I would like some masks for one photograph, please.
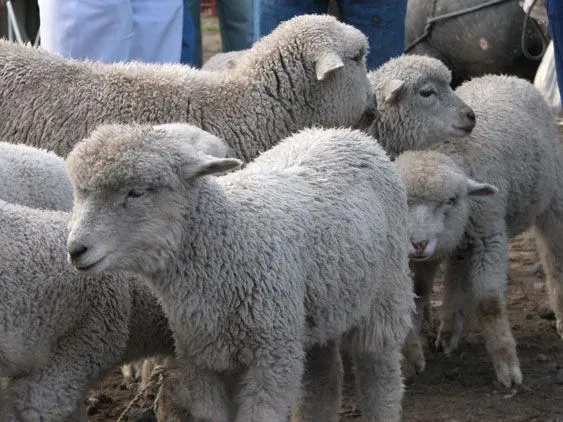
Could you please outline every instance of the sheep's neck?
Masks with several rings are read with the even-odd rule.
[[[233,280],[233,267],[244,267],[249,254],[245,252],[249,247],[248,233],[250,225],[238,205],[229,198],[224,189],[208,177],[200,180],[196,188],[197,192],[196,199],[190,194],[191,205],[187,211],[181,243],[170,255],[170,261],[164,266],[161,274],[155,278],[155,288],[163,298],[168,311],[189,325],[196,320],[194,316],[203,312],[214,320],[214,329],[223,324],[218,320],[227,313],[236,313],[236,309],[226,309],[225,304],[235,307],[243,300],[241,291],[252,291],[252,286],[247,286],[249,278]],[[196,331],[202,328],[194,327]]]
[[[254,79],[240,78],[238,83],[226,81],[221,89],[214,90],[215,94],[206,98],[208,102],[201,110],[211,110],[207,113],[199,112],[200,124],[203,129],[224,138],[234,151],[237,157],[245,161],[249,161],[255,158],[262,152],[269,149],[282,139],[310,124],[312,119],[312,110],[306,103],[307,97],[298,93],[286,93],[282,94],[277,90],[266,88],[272,85],[272,80],[266,82]],[[295,112],[300,109],[300,113]]]

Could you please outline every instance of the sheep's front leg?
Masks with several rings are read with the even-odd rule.
[[[263,421],[280,422],[287,422],[291,415],[291,409],[299,394],[301,379],[304,369],[304,352],[300,343],[291,344],[271,343],[275,348],[258,351],[254,362],[242,377],[237,398],[238,410],[235,422],[259,422]]]
[[[39,421],[52,422],[84,422],[88,419],[84,403],[84,393],[87,387],[87,377],[80,366],[80,361],[75,366],[68,357],[68,365],[52,365],[25,377],[21,377],[10,380],[8,385],[4,392],[4,398],[0,408],[0,419],[4,422],[35,422]]]
[[[464,333],[465,323],[471,310],[472,302],[470,290],[471,288],[469,278],[471,261],[466,254],[460,252],[454,254],[447,259],[445,271],[443,297],[440,315],[440,326],[436,342],[437,349],[442,349],[447,355],[456,350]]]
[[[383,421],[387,422],[400,421],[402,410],[401,404],[404,390],[400,368],[401,355],[400,344],[394,347],[388,346],[376,351],[362,350],[351,350],[355,370],[356,388],[359,398],[363,419],[367,422]]]
[[[315,346],[307,351],[305,371],[303,377],[303,385],[301,395],[295,407],[292,420],[303,422],[337,422],[340,408],[343,371],[339,347],[332,341],[323,346]]]
[[[403,363],[404,371],[406,377],[424,372],[425,366],[425,361],[423,343],[421,335],[422,323],[425,317],[429,315],[429,302],[434,278],[439,266],[439,261],[427,261],[423,262],[415,262],[411,263],[411,269],[414,273],[414,289],[416,296],[415,300],[416,308],[416,313],[413,319],[413,326],[408,335],[403,350],[404,359]]]
[[[476,314],[484,335],[487,349],[492,359],[498,381],[508,387],[522,382],[522,376],[519,362],[516,351],[516,344],[509,323],[505,305],[504,294],[507,282],[508,258],[508,241],[504,227],[498,227],[487,231],[493,235],[475,239],[472,245],[463,256],[468,273],[467,279],[475,308]]]

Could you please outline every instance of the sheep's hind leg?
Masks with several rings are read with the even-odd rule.
[[[539,217],[535,227],[536,245],[545,271],[550,305],[555,314],[558,334],[563,338],[563,216],[556,209],[551,208]],[[561,211],[563,214],[563,204]]]

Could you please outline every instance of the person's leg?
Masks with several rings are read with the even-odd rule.
[[[78,59],[88,59],[108,62],[125,61],[130,59],[131,42],[133,34],[131,5],[129,0],[39,0],[41,45],[46,51]]]
[[[253,0],[217,0],[218,18],[219,16],[222,45],[222,51],[227,52],[241,50],[249,48],[252,44],[251,39],[251,35],[253,27],[251,18],[253,10]]]
[[[328,0],[286,0],[282,1],[278,0],[254,0],[259,3],[257,12],[258,26],[258,33],[254,35],[259,38],[270,33],[274,29],[283,21],[290,19],[295,16],[303,14],[318,14],[327,13],[328,7]]]
[[[183,14],[183,0],[160,0],[156,2],[152,0],[132,0],[133,18],[133,39],[131,59],[147,62],[168,63],[178,63],[180,60],[182,44]]]
[[[200,0],[188,0],[189,13],[190,12],[194,30],[194,40],[195,38],[193,53],[193,58],[192,65],[200,68],[203,64],[203,50],[201,32],[201,9]]]
[[[393,57],[400,55],[404,50],[404,37],[407,0],[339,0],[341,20],[346,23],[354,26],[360,30],[369,38],[370,53],[367,57],[367,69],[371,70],[376,68]]]
[[[196,65],[195,60],[195,43],[196,39],[195,34],[195,28],[190,9],[189,8],[189,0],[184,0],[183,28],[182,35],[182,44],[181,57],[180,62],[183,64],[188,64],[194,66]]]
[[[546,0],[546,7],[549,20],[549,24],[552,37],[555,56],[555,62],[557,78],[561,98],[561,102],[563,105],[563,21],[562,23],[563,15],[563,2],[555,0]]]

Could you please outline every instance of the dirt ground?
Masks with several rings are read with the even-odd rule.
[[[454,355],[448,357],[434,351],[433,344],[437,330],[437,307],[441,298],[442,286],[439,279],[432,294],[435,306],[433,322],[427,329],[426,370],[422,375],[408,381],[404,401],[404,421],[494,422],[505,421],[563,422],[563,343],[556,333],[553,321],[546,311],[546,289],[544,277],[539,268],[533,240],[527,235],[522,235],[511,242],[509,282],[507,297],[510,322],[518,344],[518,353],[524,378],[524,388],[508,390],[496,384],[490,358],[487,354],[482,336],[477,331],[471,330]],[[115,421],[135,395],[135,389],[127,389],[123,386],[121,372],[117,371],[102,383],[90,398],[90,422]],[[153,396],[149,394],[134,404],[122,420],[127,421],[147,422],[155,420],[151,409]],[[204,21],[204,55],[206,59],[220,50],[221,46],[216,21],[209,19]],[[341,421],[361,420],[350,379],[345,384]]]

